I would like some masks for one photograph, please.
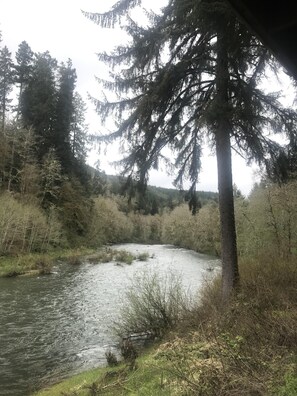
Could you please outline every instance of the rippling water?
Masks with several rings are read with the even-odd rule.
[[[90,264],[86,262],[79,266],[73,266],[62,263],[56,265],[54,273],[50,276],[6,278],[0,279],[0,396],[23,396],[29,394],[41,385],[105,363],[105,350],[116,342],[109,327],[118,316],[126,290],[135,272],[152,267],[163,273],[170,269],[179,272],[183,277],[185,285],[193,291],[197,290],[208,273],[207,268],[218,266],[219,262],[211,257],[195,253],[195,252],[166,245],[148,245],[127,244],[114,247],[135,253],[148,252],[151,258],[146,262],[135,262],[131,265],[118,266],[114,263]]]

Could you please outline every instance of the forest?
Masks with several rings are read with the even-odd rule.
[[[0,207],[1,235],[0,241],[1,257],[32,253],[43,253],[60,248],[87,247],[94,248],[109,244],[122,242],[169,243],[204,253],[221,255],[218,194],[210,192],[196,192],[196,198],[199,208],[194,215],[189,209],[190,197],[186,191],[160,188],[149,186],[144,194],[135,189],[125,190],[126,178],[109,175],[86,164],[87,152],[91,142],[85,119],[85,104],[75,89],[76,75],[75,69],[70,60],[59,65],[48,52],[35,54],[27,42],[21,42],[14,59],[6,46],[2,45],[0,54],[1,134],[1,203]],[[297,213],[296,182],[295,177],[283,184],[276,183],[264,174],[260,183],[256,184],[247,198],[234,185],[234,196],[239,257],[266,256],[288,258],[296,255],[297,229]]]
[[[36,53],[25,40],[14,55],[1,40],[0,56],[0,277],[21,279],[29,275],[51,275],[56,258],[67,257],[70,264],[81,264],[80,258],[122,243],[172,245],[220,259],[222,274],[203,284],[197,301],[189,303],[178,280],[172,277],[170,285],[163,284],[157,276],[141,279],[127,293],[130,306],[124,310],[119,329],[130,333],[153,334],[155,342],[141,357],[131,343],[121,343],[122,362],[109,350],[106,354],[108,368],[88,372],[37,394],[44,395],[172,395],[226,396],[231,395],[258,395],[295,396],[297,391],[296,357],[297,333],[296,296],[297,216],[296,137],[297,115],[295,110],[281,105],[278,94],[263,92],[259,86],[266,68],[277,73],[278,63],[265,47],[233,15],[223,0],[212,2],[211,12],[201,2],[172,0],[163,10],[163,14],[148,14],[149,27],[144,28],[127,16],[123,26],[132,39],[130,46],[119,46],[112,54],[101,53],[98,58],[110,66],[113,81],[97,80],[103,87],[118,93],[118,101],[91,98],[103,120],[112,115],[118,123],[116,130],[99,139],[109,142],[118,139],[126,146],[123,175],[112,176],[87,164],[88,153],[96,138],[89,133],[86,118],[86,105],[76,88],[76,70],[70,58],[60,63],[48,52]],[[233,148],[249,162],[256,161],[261,169],[260,180],[246,197],[232,182],[231,154]],[[207,140],[216,153],[218,164],[218,192],[195,191],[201,168],[202,139]],[[158,167],[164,147],[170,147],[175,157],[170,166],[175,169],[175,190],[147,185],[149,169]],[[85,13],[86,17],[100,26],[113,26],[120,22],[139,2],[121,0],[104,14]],[[285,137],[283,146],[266,130]],[[192,183],[188,192],[182,188],[185,178]]]

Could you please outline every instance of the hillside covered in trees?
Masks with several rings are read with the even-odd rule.
[[[79,246],[97,247],[106,244],[131,241],[155,243],[171,243],[198,251],[221,254],[217,192],[196,192],[197,211],[194,216],[188,208],[191,197],[186,191],[149,186],[143,195],[135,189],[126,190],[127,179],[116,176],[108,176],[86,164],[88,145],[90,140],[85,119],[85,104],[76,90],[76,71],[70,60],[60,65],[48,52],[35,54],[26,42],[22,42],[14,58],[7,47],[3,43],[0,51],[1,159],[0,169],[1,175],[1,241],[0,250],[2,256],[33,252],[45,252],[52,249]],[[280,187],[268,179],[255,186],[249,197],[244,197],[235,189],[235,201],[239,254],[261,254],[266,251],[287,257],[295,253],[297,238],[295,179]]]
[[[126,180],[116,176],[108,176],[86,164],[88,146],[90,142],[85,117],[86,106],[76,89],[76,72],[71,60],[60,64],[48,52],[35,54],[25,41],[20,44],[14,58],[6,45],[2,44],[0,55],[0,74],[1,162],[0,166],[1,182],[1,255],[11,255],[33,252],[45,252],[51,249],[78,246],[100,246],[106,243],[133,240],[133,235],[138,235],[131,217],[142,218],[146,215],[159,216],[173,209],[187,200],[187,193],[176,190],[149,187],[144,196],[133,191],[129,194],[125,189]],[[156,235],[143,229],[141,236],[137,238],[147,241],[160,241],[161,230],[159,226]],[[216,193],[200,193],[196,195],[201,205],[217,199]]]

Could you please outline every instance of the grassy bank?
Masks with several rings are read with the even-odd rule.
[[[266,262],[258,260],[241,262],[240,268],[242,279],[241,292],[230,304],[228,308],[222,308],[220,303],[219,280],[205,286],[200,297],[200,303],[183,317],[183,321],[163,339],[162,343],[155,346],[133,362],[127,362],[116,367],[94,370],[78,375],[50,388],[41,391],[36,395],[65,396],[118,395],[165,395],[242,396],[246,395],[255,396],[273,395],[278,396],[296,396],[297,390],[297,269],[294,260],[283,262]]]
[[[45,274],[50,273],[53,265],[58,260],[67,261],[74,264],[82,257],[93,253],[94,249],[81,248],[79,249],[73,249],[55,250],[45,253],[34,253],[21,255],[0,257],[0,277],[10,277],[22,275],[26,275]]]
[[[53,266],[58,260],[67,262],[73,265],[80,264],[82,258],[83,258],[92,263],[100,263],[114,261],[118,263],[132,264],[132,262],[136,260],[141,261],[147,261],[149,257],[148,253],[133,255],[125,250],[116,250],[109,247],[103,247],[96,249],[84,248],[68,249],[52,251],[47,253],[34,253],[24,255],[0,257],[0,277],[29,276],[39,274],[50,274]]]

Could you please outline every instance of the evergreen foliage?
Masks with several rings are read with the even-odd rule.
[[[73,99],[73,107],[74,111],[70,127],[70,144],[72,155],[81,165],[85,162],[87,154],[87,150],[86,146],[88,141],[87,132],[87,125],[85,120],[86,106],[81,96],[75,91]]]
[[[18,53],[18,76],[17,81],[20,85],[19,106],[21,118],[21,124],[26,128],[32,128],[37,144],[35,148],[38,162],[42,163],[51,150],[54,150],[61,167],[62,173],[68,175],[73,174],[82,180],[87,177],[84,168],[86,157],[87,131],[84,115],[86,110],[83,100],[75,90],[76,80],[76,72],[70,59],[64,64],[58,65],[57,61],[47,52],[40,54],[35,54],[32,61],[30,47],[25,43],[21,43]]]
[[[201,165],[202,142],[206,137],[215,148],[218,166],[218,180],[222,246],[223,280],[223,298],[227,299],[230,293],[239,282],[234,212],[231,158],[232,146],[249,161],[255,160],[268,166],[270,159],[274,165],[284,149],[271,137],[271,132],[286,133],[289,137],[295,135],[297,117],[294,111],[283,107],[278,100],[278,95],[274,93],[267,94],[260,88],[259,83],[264,75],[267,65],[276,70],[276,64],[266,48],[238,21],[225,0],[170,0],[160,14],[146,11],[147,26],[141,25],[131,18],[130,11],[141,5],[141,1],[120,0],[105,14],[84,14],[102,27],[111,27],[120,22],[130,37],[129,44],[118,46],[111,54],[103,53],[98,56],[100,60],[107,63],[113,70],[110,81],[100,81],[106,90],[111,90],[120,97],[116,100],[93,100],[103,120],[112,114],[118,122],[118,129],[102,138],[106,141],[120,139],[127,154],[123,160],[124,172],[129,175],[129,180],[136,180],[142,185],[146,185],[149,168],[158,168],[160,159],[164,157],[164,147],[169,147],[175,155],[174,165],[177,169],[176,186],[181,187],[185,178],[191,181],[191,191],[190,205],[195,210],[195,191]]]
[[[0,51],[0,114],[1,132],[4,133],[6,122],[6,117],[9,110],[11,108],[10,104],[12,100],[9,96],[12,90],[14,81],[14,70],[12,58],[11,53],[5,45]]]
[[[17,208],[23,205],[29,205],[23,210],[42,214],[50,227],[52,214],[55,213],[55,218],[64,229],[64,233],[70,243],[76,243],[76,237],[86,236],[88,232],[89,213],[92,203],[88,195],[92,189],[92,182],[91,172],[85,167],[87,136],[87,127],[84,116],[86,109],[82,99],[75,91],[76,73],[70,60],[65,64],[60,64],[47,52],[35,54],[31,49],[27,42],[23,41],[19,46],[13,63],[11,54],[6,46],[0,49],[0,89],[1,159],[0,164],[1,180],[1,194],[7,189],[11,194],[11,207]],[[15,87],[18,101],[16,106],[11,106],[10,94]],[[12,242],[13,250],[4,248],[4,253],[15,252],[19,245]],[[52,243],[42,243],[43,249]],[[10,225],[15,226],[14,220]],[[9,194],[5,199],[9,201]],[[81,182],[85,183],[83,188]]]
[[[71,61],[68,60],[67,64],[61,64],[59,71],[59,86],[57,94],[57,99],[55,119],[55,124],[52,144],[55,149],[63,170],[69,175],[72,163],[72,153],[70,141],[71,126],[72,126],[74,115],[74,92],[76,80],[76,74],[75,69],[73,69]]]
[[[27,86],[23,91],[21,98],[21,108],[22,122],[25,128],[33,128],[36,137],[37,145],[37,152],[38,160],[41,161],[44,155],[48,153],[50,147],[54,147],[53,142],[55,122],[55,110],[57,101],[55,75],[57,67],[57,61],[51,57],[48,51],[44,53],[35,55],[35,57],[31,75]]]
[[[29,81],[32,70],[33,56],[33,52],[30,47],[26,41],[22,41],[19,46],[15,56],[16,58],[15,70],[16,72],[15,81],[19,86],[19,96],[17,112],[17,118],[19,117],[20,107],[21,100],[24,88],[26,87]]]

